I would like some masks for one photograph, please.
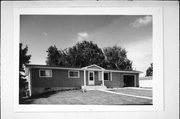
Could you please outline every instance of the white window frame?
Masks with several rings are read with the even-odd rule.
[[[104,81],[112,81],[112,72],[104,72],[104,74],[107,73],[111,74],[110,75],[110,79],[109,80],[105,80],[105,76],[104,79]]]
[[[49,77],[47,78],[52,77],[52,71],[53,70],[47,69],[39,69],[39,77]],[[50,74],[50,76],[41,76],[41,71],[50,71],[51,76]]]
[[[80,78],[80,72],[76,70],[68,70],[68,78]],[[78,76],[74,77],[70,76],[70,72],[77,72],[78,74]]]

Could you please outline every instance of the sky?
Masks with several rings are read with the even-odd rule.
[[[45,64],[46,59],[47,55],[47,50],[50,46],[55,45],[59,49],[64,49],[72,46],[79,42],[84,41],[82,40],[92,41],[98,45],[101,48],[112,46],[116,45],[126,49],[127,51],[127,56],[133,63],[133,69],[144,72],[139,76],[144,76],[147,68],[149,67],[152,62],[152,16],[138,15],[20,15],[20,42],[22,42],[24,46],[27,45],[28,47],[28,54],[32,54],[30,61],[31,64]]]

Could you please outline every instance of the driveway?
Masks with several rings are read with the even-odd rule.
[[[20,101],[20,104],[51,104],[70,105],[151,105],[152,103],[152,99],[139,98],[137,97],[123,95],[115,94],[107,92],[95,90],[88,91],[83,93],[81,90],[70,90],[72,91],[67,91],[53,92],[44,94],[34,97]],[[115,91],[117,90],[112,90]]]
[[[123,93],[121,94],[131,95],[135,97],[137,96],[142,97],[152,98],[152,89],[140,88],[119,88],[121,89],[111,90],[110,91],[116,92],[120,94]]]

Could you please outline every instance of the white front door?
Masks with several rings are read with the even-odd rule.
[[[88,74],[88,84],[90,85],[94,85],[94,71],[89,71]]]

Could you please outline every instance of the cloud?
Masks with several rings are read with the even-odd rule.
[[[45,31],[43,34],[46,38],[48,35]]]
[[[152,38],[145,38],[139,41],[135,42],[134,42],[130,44],[127,44],[125,48],[128,51],[127,56],[129,59],[133,61],[133,67],[136,71],[137,70],[144,72],[139,75],[141,76],[145,76],[146,71],[147,69],[150,65],[150,62],[151,64],[153,60],[152,47]]]
[[[132,23],[131,22],[130,26],[137,28],[135,27],[140,27],[145,26],[151,23],[152,23],[152,16],[144,16],[146,17],[141,17],[137,19]]]
[[[87,39],[89,36],[90,35],[86,32],[79,32],[77,37],[77,41],[79,41],[79,42],[84,40],[88,40]]]

